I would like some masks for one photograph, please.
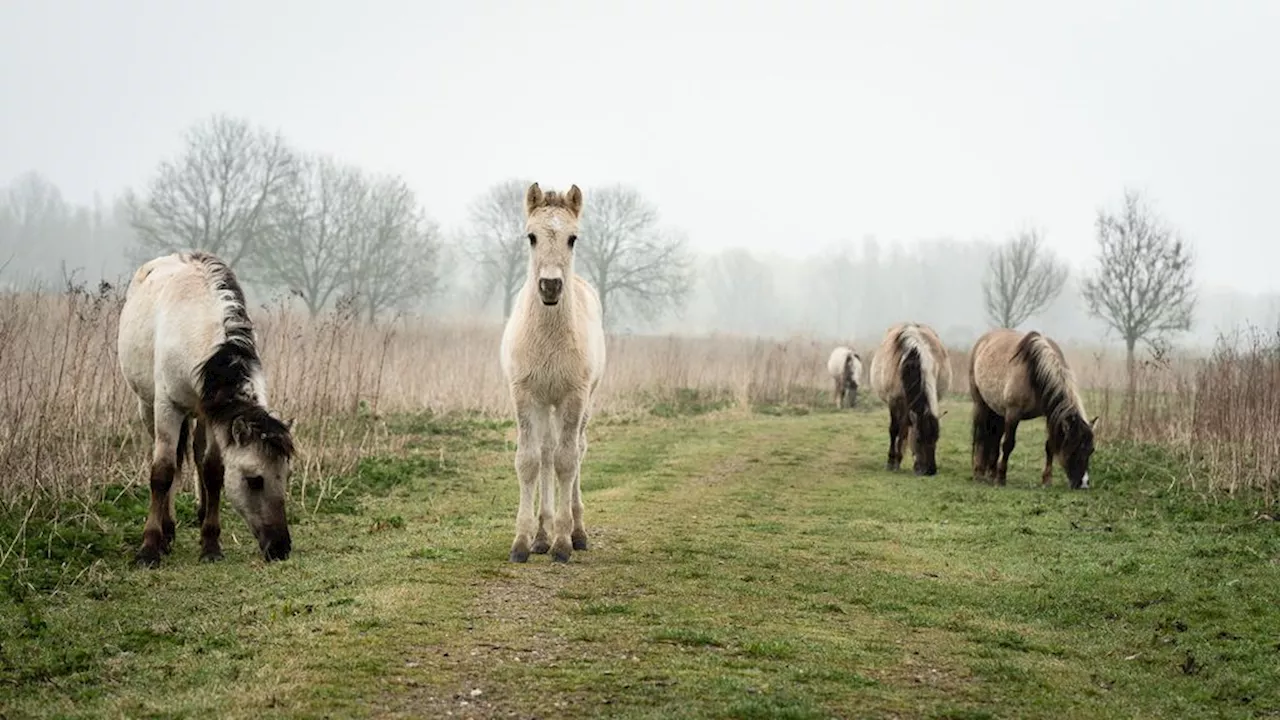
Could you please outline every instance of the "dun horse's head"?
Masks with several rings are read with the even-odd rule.
[[[536,182],[527,189],[525,202],[527,238],[530,244],[530,280],[536,280],[539,298],[545,306],[555,306],[560,302],[566,285],[573,276],[573,252],[577,237],[579,218],[583,203],[582,191],[574,184],[564,196],[552,190],[544,193]]]
[[[293,444],[289,426],[262,410],[255,408],[244,415],[235,417],[225,431],[221,448],[226,493],[232,505],[243,518],[254,534],[264,558],[269,561],[287,559],[291,550],[291,540],[285,508]]]
[[[1062,431],[1063,437],[1060,443],[1059,460],[1065,470],[1070,489],[1089,489],[1089,463],[1094,450],[1094,430],[1099,417],[1086,421],[1083,416],[1074,414],[1064,421]]]
[[[916,475],[932,476],[937,475],[936,448],[940,435],[940,418],[946,415],[947,411],[943,411],[940,416],[928,411],[920,413],[910,410],[908,420],[912,431],[911,438],[913,444],[914,470]]]

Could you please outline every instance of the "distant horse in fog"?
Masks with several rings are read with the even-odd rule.
[[[859,355],[849,347],[839,346],[833,350],[828,360],[827,369],[834,382],[835,403],[837,408],[854,407],[857,402],[857,393],[862,373],[862,363]]]
[[[936,447],[940,433],[940,417],[937,399],[950,388],[951,372],[948,354],[940,339],[930,327],[915,323],[901,323],[889,328],[873,358],[870,372],[873,389],[889,408],[890,416],[889,436],[890,440],[887,469],[896,471],[900,467],[908,434],[912,440],[915,474],[920,475],[936,475]]]
[[[1015,446],[1018,423],[1024,420],[1045,416],[1047,433],[1042,485],[1051,483],[1053,461],[1056,456],[1065,470],[1070,488],[1089,488],[1088,466],[1094,447],[1094,428],[1098,417],[1089,420],[1073,374],[1056,342],[1036,331],[1024,334],[1006,328],[986,332],[975,344],[971,353],[969,377],[973,407],[973,463],[975,479],[989,479],[1003,486],[1006,482],[1009,457]]]
[[[512,562],[526,562],[530,553],[551,553],[554,560],[567,563],[573,550],[587,550],[579,469],[587,449],[586,428],[590,414],[590,403],[604,373],[606,357],[601,304],[596,290],[574,271],[574,252],[583,200],[582,191],[574,184],[566,194],[541,190],[536,182],[527,189],[525,201],[526,228],[530,250],[527,277],[505,327],[500,348],[501,363],[515,407],[518,435],[515,468],[521,488],[515,538],[509,555]],[[535,484],[539,484],[539,515],[535,525],[533,510]],[[558,480],[558,489],[553,491],[553,479]]]
[[[292,546],[285,510],[290,461],[295,449],[288,424],[271,415],[266,406],[265,376],[242,290],[232,270],[213,254],[194,252],[164,256],[143,264],[132,277],[118,321],[118,356],[123,375],[138,399],[140,412],[153,439],[150,479],[151,501],[136,562],[155,567],[170,550],[175,535],[174,480],[179,475],[194,416],[193,448],[199,478],[198,513],[201,522],[202,562],[221,559],[220,497],[223,490],[253,533],[266,560],[287,559]]]

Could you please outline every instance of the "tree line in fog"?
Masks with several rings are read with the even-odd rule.
[[[188,129],[181,152],[160,162],[146,185],[90,207],[68,203],[55,185],[33,171],[16,178],[0,195],[0,282],[13,287],[35,280],[58,283],[104,278],[120,283],[140,261],[177,249],[196,248],[216,253],[232,265],[256,297],[264,300],[287,298],[316,315],[342,305],[371,318],[402,312],[505,317],[525,278],[527,252],[522,205],[528,178],[508,178],[478,193],[459,227],[442,229],[402,176],[378,174],[291,146],[281,135],[232,117],[214,116]],[[1017,231],[1001,243],[928,240],[905,245],[868,238],[831,246],[803,260],[775,257],[738,248],[696,255],[683,231],[664,222],[656,206],[631,186],[592,187],[587,194],[576,266],[599,290],[609,326],[616,331],[678,331],[780,336],[801,332],[866,341],[906,317],[930,323],[952,342],[968,342],[988,326],[1036,326],[1063,338],[1097,342],[1107,333],[1132,349],[1143,342],[1160,344],[1200,323],[1216,333],[1222,301],[1210,297],[1209,319],[1194,290],[1194,258],[1178,234],[1133,191],[1097,211],[1094,269],[1072,274],[1034,227]]]

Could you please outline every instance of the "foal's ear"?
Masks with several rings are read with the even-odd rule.
[[[231,424],[231,437],[234,444],[239,445],[244,445],[249,443],[252,437],[252,430],[246,420],[242,417],[236,417]]]
[[[575,217],[579,217],[583,204],[583,193],[575,183],[569,190],[566,196],[568,207]]]
[[[539,184],[535,182],[527,190],[525,200],[525,205],[526,215],[530,214],[536,209],[541,206],[544,200],[544,195],[540,188]]]

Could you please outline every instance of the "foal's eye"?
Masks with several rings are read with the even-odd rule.
[[[568,238],[568,247],[573,248],[575,244],[577,239],[577,235],[570,235]]]
[[[256,492],[261,491],[264,487],[264,478],[260,475],[256,476],[245,477],[245,481],[249,489]]]
[[[531,246],[535,246],[537,241],[536,233],[529,233],[527,237],[528,237]]]

